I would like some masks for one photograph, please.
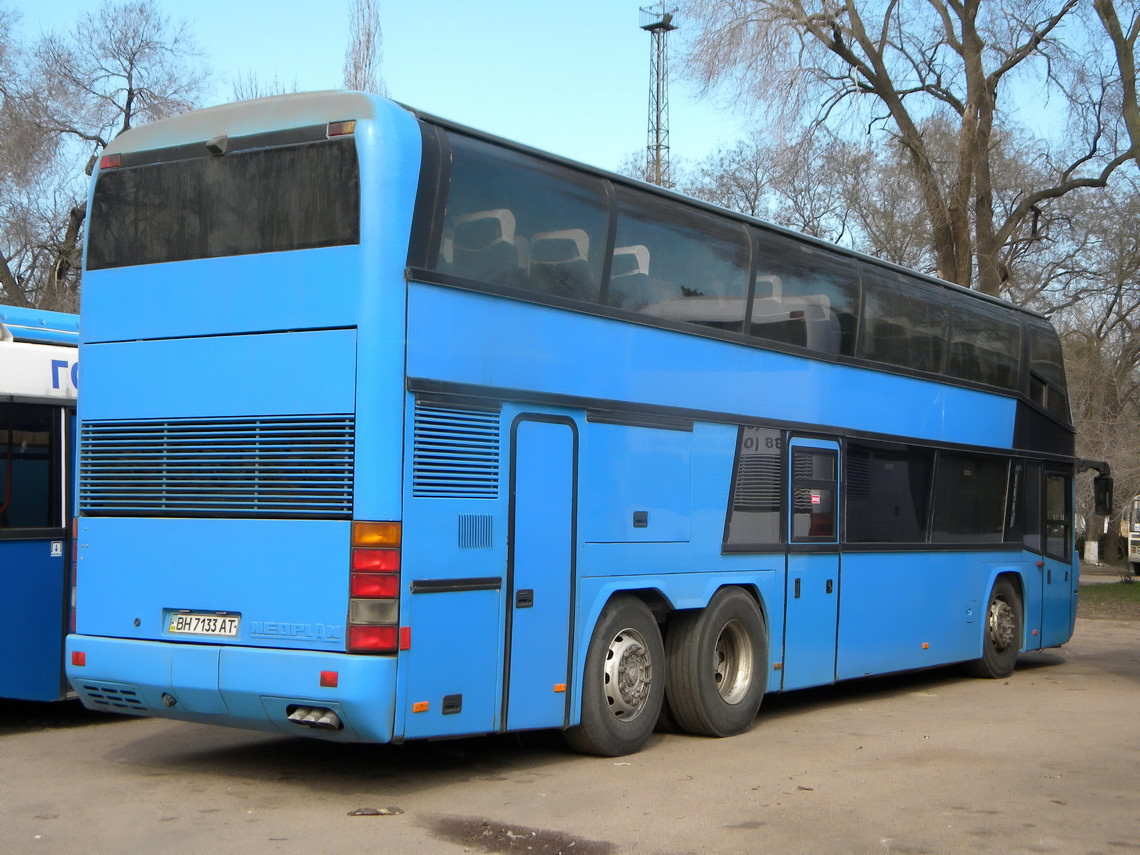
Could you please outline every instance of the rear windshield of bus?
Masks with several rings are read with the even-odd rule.
[[[358,243],[360,198],[358,162],[352,137],[297,145],[232,151],[222,156],[203,155],[102,171],[98,177],[92,202],[87,267],[97,269]]]

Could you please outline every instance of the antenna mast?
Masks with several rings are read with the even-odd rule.
[[[650,33],[652,40],[650,58],[650,84],[646,176],[647,181],[666,187],[671,184],[669,157],[668,102],[668,64],[667,41],[668,33],[679,27],[672,22],[677,9],[666,11],[665,0],[661,0],[659,6],[640,7],[640,28]]]

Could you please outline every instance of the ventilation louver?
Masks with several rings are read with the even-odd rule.
[[[500,441],[499,432],[499,413],[495,411],[451,408],[417,401],[415,407],[413,454],[413,496],[419,498],[476,498],[493,499],[498,497]]]
[[[348,519],[352,512],[354,423],[351,415],[87,422],[81,428],[79,500],[82,514],[90,516],[120,516]]]

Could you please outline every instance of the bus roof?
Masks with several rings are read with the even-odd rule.
[[[70,345],[77,345],[78,339],[79,317],[73,314],[29,308],[0,305],[0,340],[7,340],[6,331],[15,341]]]

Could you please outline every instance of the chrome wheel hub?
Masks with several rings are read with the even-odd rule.
[[[728,622],[721,630],[713,651],[713,678],[722,699],[729,704],[739,703],[747,693],[751,684],[754,664],[752,648],[744,625],[737,619]]]
[[[645,639],[635,630],[626,627],[615,635],[608,648],[604,671],[604,689],[611,714],[624,721],[632,720],[642,713],[649,698],[652,684],[652,662]]]

